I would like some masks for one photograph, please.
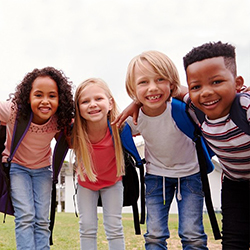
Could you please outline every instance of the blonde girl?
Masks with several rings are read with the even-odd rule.
[[[85,81],[78,86],[75,95],[75,120],[72,133],[72,144],[76,159],[78,178],[77,203],[78,201],[80,232],[80,241],[81,249],[93,250],[97,249],[97,230],[98,226],[97,207],[99,196],[101,197],[103,208],[103,216],[104,226],[110,250],[124,249],[124,239],[122,223],[123,188],[122,179],[124,172],[124,163],[122,146],[117,126],[113,126],[109,130],[109,124],[118,115],[117,106],[111,93],[107,85],[102,79],[92,78]]]

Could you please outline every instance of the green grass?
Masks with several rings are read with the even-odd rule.
[[[79,228],[78,220],[73,213],[57,213],[53,236],[54,245],[51,248],[51,250],[69,250],[80,249],[79,236],[78,232]],[[126,246],[126,250],[139,250],[144,249],[144,240],[143,235],[146,231],[146,226],[141,224],[142,235],[135,235],[133,225],[133,214],[123,214],[123,222]],[[1,213],[0,220],[0,249],[5,250],[14,250],[15,248],[14,221],[14,217],[10,216],[6,217],[6,223],[2,225],[2,219],[3,217]],[[178,215],[171,214],[169,220],[169,225],[171,236],[168,242],[169,249],[176,250],[181,248],[180,240],[177,233],[178,229]],[[210,250],[219,250],[221,245],[219,240],[215,241],[213,237],[209,220],[207,215],[205,213],[204,218],[204,224],[205,230],[208,236],[208,246]],[[99,214],[98,242],[98,250],[108,250],[108,242],[107,242],[102,222],[102,214]],[[217,214],[219,225],[221,220],[221,215]]]

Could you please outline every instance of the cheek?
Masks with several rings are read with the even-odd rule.
[[[199,104],[199,100],[198,102],[199,98],[199,96],[200,95],[196,94],[189,93],[189,96],[194,105],[196,106]]]

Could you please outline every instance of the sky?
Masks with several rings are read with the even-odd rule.
[[[14,92],[17,84],[21,82],[24,76],[35,68],[42,68],[48,66],[52,66],[63,71],[76,87],[83,81],[90,77],[99,77],[106,81],[110,87],[120,110],[124,109],[131,101],[125,90],[125,79],[127,66],[133,57],[147,50],[158,50],[169,56],[177,66],[182,84],[186,85],[185,73],[183,66],[183,56],[193,48],[207,42],[221,41],[230,43],[236,47],[238,74],[244,77],[246,86],[250,86],[250,0],[129,0],[9,0],[0,0],[0,81],[1,85],[0,100],[8,99],[8,94]]]

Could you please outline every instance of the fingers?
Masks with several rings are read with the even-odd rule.
[[[137,121],[139,113],[139,110],[138,110],[134,112],[133,115],[133,121],[134,125],[137,125]]]
[[[115,125],[115,123],[117,127],[120,128],[123,122],[124,122],[126,118],[127,117],[122,114],[124,113],[122,113],[118,115],[115,120],[111,122],[111,125]]]

